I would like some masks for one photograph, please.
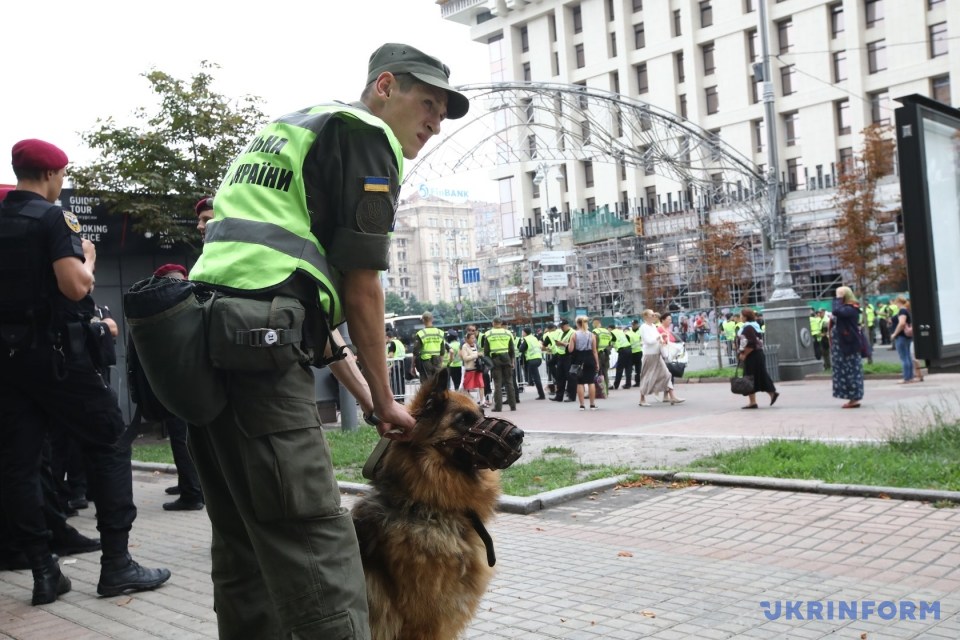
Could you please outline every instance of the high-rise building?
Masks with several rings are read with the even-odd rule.
[[[821,297],[844,278],[829,245],[836,240],[834,196],[838,175],[862,145],[861,131],[872,123],[893,124],[896,97],[918,93],[952,105],[960,102],[960,90],[950,84],[960,71],[960,47],[952,46],[950,35],[960,33],[960,2],[941,0],[766,0],[780,177],[785,193],[784,206],[790,228],[790,265],[802,297]],[[754,64],[762,60],[757,0],[439,0],[441,17],[470,27],[465,36],[489,46],[491,80],[572,84],[621,94],[682,116],[738,151],[765,174],[768,161],[762,82],[755,82]],[[698,206],[653,170],[565,158],[554,166],[567,179],[554,186],[535,175],[537,161],[496,168],[490,175],[507,183],[500,203],[514,218],[504,237],[541,235],[541,214],[556,206],[561,217],[557,242],[575,255],[566,270],[575,272],[576,291],[564,290],[571,303],[602,312],[675,302],[688,307],[706,305],[706,299],[685,288],[683,268],[667,269],[672,282],[657,300],[643,292],[642,280],[655,270],[643,261],[681,262],[689,251],[698,216],[675,216]],[[624,219],[651,217],[634,225],[634,236],[578,243],[575,232],[577,214],[619,205]],[[770,292],[770,256],[758,226],[744,222],[744,234],[750,236],[757,283],[739,302],[762,302]],[[880,182],[880,197],[892,209],[897,206],[899,185],[895,171]],[[534,138],[512,140],[515,146],[538,143]],[[672,226],[655,220],[664,215],[679,221]]]

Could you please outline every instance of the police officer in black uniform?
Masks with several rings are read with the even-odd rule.
[[[41,450],[50,424],[62,426],[76,438],[91,462],[90,480],[102,542],[101,572],[97,591],[102,597],[155,588],[170,578],[168,569],[144,569],[128,554],[128,535],[137,511],[132,500],[132,479],[129,447],[116,444],[125,427],[114,392],[97,371],[98,349],[89,325],[94,306],[89,294],[94,282],[95,247],[79,236],[80,226],[76,216],[52,204],[59,198],[68,159],[61,149],[41,140],[24,140],[13,146],[12,164],[19,183],[0,206],[0,431],[0,497],[9,521],[11,542],[26,554],[34,577],[32,605],[51,603],[72,587],[49,549],[50,532],[43,518],[40,479]]]

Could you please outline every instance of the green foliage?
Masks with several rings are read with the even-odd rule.
[[[385,294],[385,313],[394,313],[398,315],[406,315],[406,302],[395,291],[387,291]]]
[[[131,213],[136,230],[166,236],[169,240],[198,244],[199,239],[192,225],[176,224],[177,217],[193,218],[193,203],[201,196],[214,194],[229,164],[262,124],[264,116],[259,107],[260,98],[249,96],[234,100],[212,90],[214,63],[202,62],[200,71],[186,81],[155,69],[143,74],[157,97],[157,104],[139,108],[133,113],[137,124],[122,126],[111,116],[97,120],[96,125],[83,135],[84,142],[100,156],[89,165],[72,167],[71,174],[77,188],[83,192],[98,194],[114,211]]]

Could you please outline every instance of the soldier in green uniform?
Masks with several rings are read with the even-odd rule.
[[[352,379],[340,362],[330,366],[383,436],[407,439],[415,420],[394,398],[389,382],[383,334],[384,298],[379,271],[389,268],[389,242],[406,159],[414,159],[446,118],[461,118],[469,109],[467,98],[450,87],[448,66],[407,44],[385,44],[371,55],[366,85],[358,103],[331,102],[292,113],[266,125],[232,163],[215,196],[214,219],[207,224],[204,251],[189,277],[221,292],[211,308],[210,336],[221,330],[232,339],[216,353],[211,339],[210,357],[221,368],[228,406],[209,423],[190,428],[191,447],[201,478],[212,527],[212,575],[220,638],[369,638],[370,631],[359,547],[350,514],[343,508],[315,403],[313,375],[309,365],[330,363],[332,328],[347,320],[365,380]]]
[[[413,351],[413,356],[419,375],[421,384],[437,373],[443,365],[442,357],[446,347],[444,340],[444,334],[442,330],[433,326],[433,315],[429,312],[424,312],[421,318],[425,327],[417,331],[414,338]]]
[[[496,317],[493,321],[493,327],[485,333],[484,352],[494,363],[492,374],[493,380],[494,412],[502,411],[502,404],[504,391],[506,392],[507,402],[512,412],[516,410],[516,389],[514,377],[515,356],[513,334],[503,326],[503,321]]]

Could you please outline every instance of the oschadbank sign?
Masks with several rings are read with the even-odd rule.
[[[422,182],[418,188],[418,193],[421,198],[435,197],[443,199],[470,200],[469,190],[464,189],[440,187],[434,187]]]

